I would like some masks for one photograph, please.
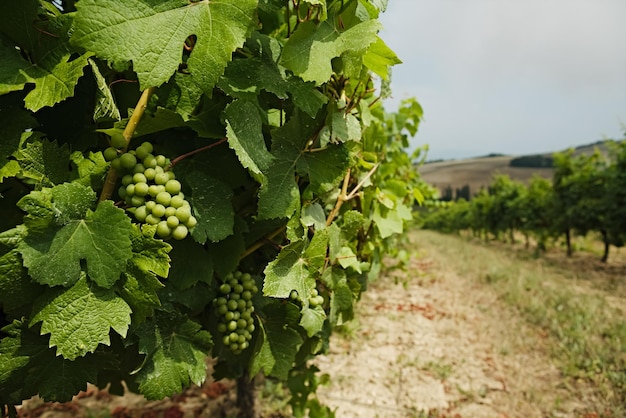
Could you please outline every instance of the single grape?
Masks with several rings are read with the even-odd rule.
[[[120,197],[120,198],[125,199],[126,195],[126,187],[122,186],[120,186],[119,190],[118,188],[118,193]]]
[[[165,215],[163,215],[167,218],[171,217],[175,217],[176,213],[176,209],[171,206],[169,206],[166,208]],[[177,225],[179,222],[178,220],[178,222]]]
[[[165,206],[169,206],[171,199],[171,194],[166,191],[165,191],[158,193],[155,198],[156,202],[161,204]]]
[[[221,294],[229,294],[231,291],[231,287],[229,284],[225,283],[223,283],[220,287],[219,289]]]
[[[176,209],[176,216],[182,224],[183,223],[187,223],[191,217],[191,212],[188,208],[182,207],[180,207]]]
[[[163,168],[166,168],[169,164],[169,162],[167,158],[163,155],[157,155],[156,157],[157,165]]]
[[[233,331],[235,331],[237,328],[237,321],[233,320],[228,323],[228,330]]]
[[[166,182],[165,187],[166,191],[172,195],[174,195],[178,194],[181,190],[181,183],[177,180],[173,180],[171,179]]]
[[[111,161],[118,157],[118,152],[116,148],[112,147],[107,147],[103,152],[103,156],[106,162],[107,161]]]
[[[155,201],[150,200],[146,202],[145,207],[146,205],[146,210],[151,213],[157,205]]]
[[[152,183],[149,187],[149,192],[150,196],[155,197],[162,191],[164,191],[164,187],[163,189],[160,189],[164,186],[160,186],[153,184]]]
[[[234,292],[239,294],[243,292],[243,286],[241,284],[237,283],[233,288],[233,290]]]
[[[238,306],[238,304],[234,299],[233,301],[232,299],[227,302],[227,305],[230,311],[234,311],[237,310]]]
[[[180,193],[173,195],[170,202],[170,206],[176,209],[183,206],[185,201],[183,195],[182,197]],[[166,191],[167,189],[167,184],[166,186]]]
[[[179,225],[179,221],[177,217],[173,216],[169,216],[166,220],[169,227],[173,229],[177,227]],[[166,210],[167,212],[167,209]]]
[[[176,240],[183,240],[188,234],[188,229],[186,226],[182,225],[178,225],[172,232],[172,237]]]
[[[166,238],[170,236],[171,232],[171,230],[168,225],[166,221],[160,221],[157,226],[157,232],[156,230],[157,235],[162,238]]]
[[[148,151],[148,154],[150,154],[154,151],[153,146],[151,143],[146,141],[147,142],[143,142],[140,146],[144,148]]]
[[[122,185],[125,186],[129,185],[129,184],[133,183],[133,176],[129,174],[122,176]]]
[[[144,173],[145,169],[144,165],[140,163],[137,163],[133,168],[133,173]]]
[[[144,174],[147,180],[150,181],[154,180],[156,174],[156,170],[153,168],[148,167],[144,162],[144,166],[147,167],[144,172]]]
[[[224,318],[227,322],[228,321],[234,320],[234,312],[233,312],[229,310],[224,314]],[[227,308],[228,310],[228,307]]]
[[[216,302],[217,306],[226,305],[227,303],[227,299],[224,297],[218,297],[216,300]]]
[[[130,204],[135,207],[137,207],[141,206],[145,204],[145,198],[137,195],[133,196],[131,198]]]
[[[145,175],[141,172],[137,172],[133,174],[132,178],[134,183],[147,183],[147,179]]]
[[[151,214],[149,214],[146,216],[145,223],[152,225],[156,225],[160,222],[160,218],[155,216]]]
[[[131,183],[126,186],[126,195],[131,197],[134,196],[135,192],[135,184]]]
[[[145,204],[141,206],[137,207],[134,214],[137,221],[140,222],[144,222],[148,214],[147,211]]]
[[[194,228],[197,224],[197,220],[194,216],[190,216],[186,223],[186,226],[190,229]]]
[[[225,315],[228,311],[228,307],[226,305],[222,305],[217,308],[219,315]]]
[[[121,132],[117,132],[112,135],[111,134],[110,140],[111,146],[117,149],[121,149],[126,147],[127,143],[126,139]]]
[[[156,217],[160,218],[164,216],[166,209],[164,205],[160,204],[157,203],[152,210],[152,214]]]
[[[129,153],[124,153],[119,157],[120,161],[121,168],[127,170],[131,170],[137,165],[137,161],[135,156]]]
[[[140,196],[142,197],[147,195],[149,190],[149,187],[147,183],[143,182],[140,182],[135,184],[135,195]]]
[[[111,161],[111,166],[115,171],[120,172],[123,170],[120,157],[118,157]]]
[[[141,145],[135,149],[137,158],[141,160],[144,160],[150,153],[149,149],[145,147],[142,145]]]
[[[150,168],[154,170],[157,166],[157,161],[155,157],[151,154],[148,154],[143,160],[142,162],[146,169]]]

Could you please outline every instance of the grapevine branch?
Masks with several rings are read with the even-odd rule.
[[[281,226],[269,234],[253,244],[245,250],[243,254],[241,255],[240,260],[245,258],[266,244],[268,240],[271,240],[283,232],[286,228],[286,226]]]
[[[169,167],[170,169],[175,166],[174,165],[178,163],[184,159],[196,154],[212,148],[221,144],[227,141],[227,138],[222,138],[216,142],[206,146],[202,147],[181,155],[172,160]]]
[[[123,132],[123,135],[126,141],[126,144],[123,151],[127,149],[131,139],[146,109],[148,102],[156,87],[150,87],[143,91],[131,116]],[[117,178],[117,174],[113,167],[110,167],[99,199],[101,201],[108,200],[112,196]]]
[[[337,196],[337,201],[334,207],[328,216],[326,221],[326,225],[329,226],[337,215],[343,203],[352,199],[356,196],[359,190],[368,179],[373,175],[377,168],[378,168],[379,164],[376,164],[352,190],[349,194],[347,190],[350,178],[350,168],[347,172],[343,182],[342,189],[338,197]]]

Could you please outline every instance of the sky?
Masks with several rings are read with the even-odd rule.
[[[429,146],[428,159],[461,159],[495,153],[518,155],[557,151],[607,138],[623,139],[626,128],[626,0],[389,0],[387,10],[379,17],[385,28],[379,34],[404,62],[393,68],[391,85],[393,97],[385,101],[386,110],[395,110],[402,99],[415,97],[424,108],[424,119],[416,136],[412,141],[412,148],[425,144]]]

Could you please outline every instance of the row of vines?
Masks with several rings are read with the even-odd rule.
[[[424,222],[424,227],[450,233],[469,230],[473,235],[487,239],[508,239],[514,243],[516,231],[524,234],[527,246],[531,237],[536,241],[538,250],[545,250],[548,242],[563,238],[568,256],[573,254],[572,234],[583,235],[597,232],[604,244],[603,262],[608,260],[610,245],[621,247],[626,243],[626,142],[608,141],[605,153],[597,150],[592,154],[575,154],[573,150],[554,154],[553,159],[554,172],[551,180],[536,175],[526,184],[512,180],[507,175],[495,175],[490,185],[468,201],[462,199],[445,205],[430,212]]]
[[[394,253],[394,243],[412,217],[412,207],[423,200],[425,187],[405,150],[423,115],[416,100],[405,101],[395,113],[386,113],[381,103],[389,94],[390,67],[401,62],[378,35],[386,0],[164,0],[28,0],[4,3],[0,17],[0,409],[14,415],[16,405],[36,394],[45,400],[66,401],[92,383],[118,394],[125,385],[153,400],[169,396],[206,379],[207,356],[215,358],[214,378],[236,378],[244,390],[256,374],[287,382],[294,416],[328,416],[333,413],[315,401],[316,373],[309,360],[327,351],[332,328],[352,318],[355,303],[379,273],[383,256]],[[243,396],[242,413],[253,416],[253,403]]]

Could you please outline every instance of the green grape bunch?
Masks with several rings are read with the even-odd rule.
[[[126,144],[112,135],[111,140],[111,146],[102,153],[121,177],[121,185],[118,190],[119,197],[128,205],[127,210],[132,213],[137,222],[156,226],[156,233],[161,239],[183,240],[198,222],[192,214],[191,207],[181,190],[183,185],[176,179],[174,172],[170,170],[171,161],[163,155],[153,155],[153,145],[148,142],[144,142],[135,149],[127,152],[120,152]]]
[[[235,354],[238,354],[249,347],[255,327],[253,314],[254,310],[252,299],[258,291],[255,281],[250,274],[237,271],[238,272],[228,274],[219,287],[219,296],[214,299],[213,304],[219,320],[217,327],[218,332],[222,335],[222,344]]]
[[[314,308],[318,306],[322,306],[324,302],[324,297],[318,293],[318,289],[312,289],[308,299],[309,305],[310,307]],[[303,301],[295,289],[290,292],[290,299],[301,303]]]

